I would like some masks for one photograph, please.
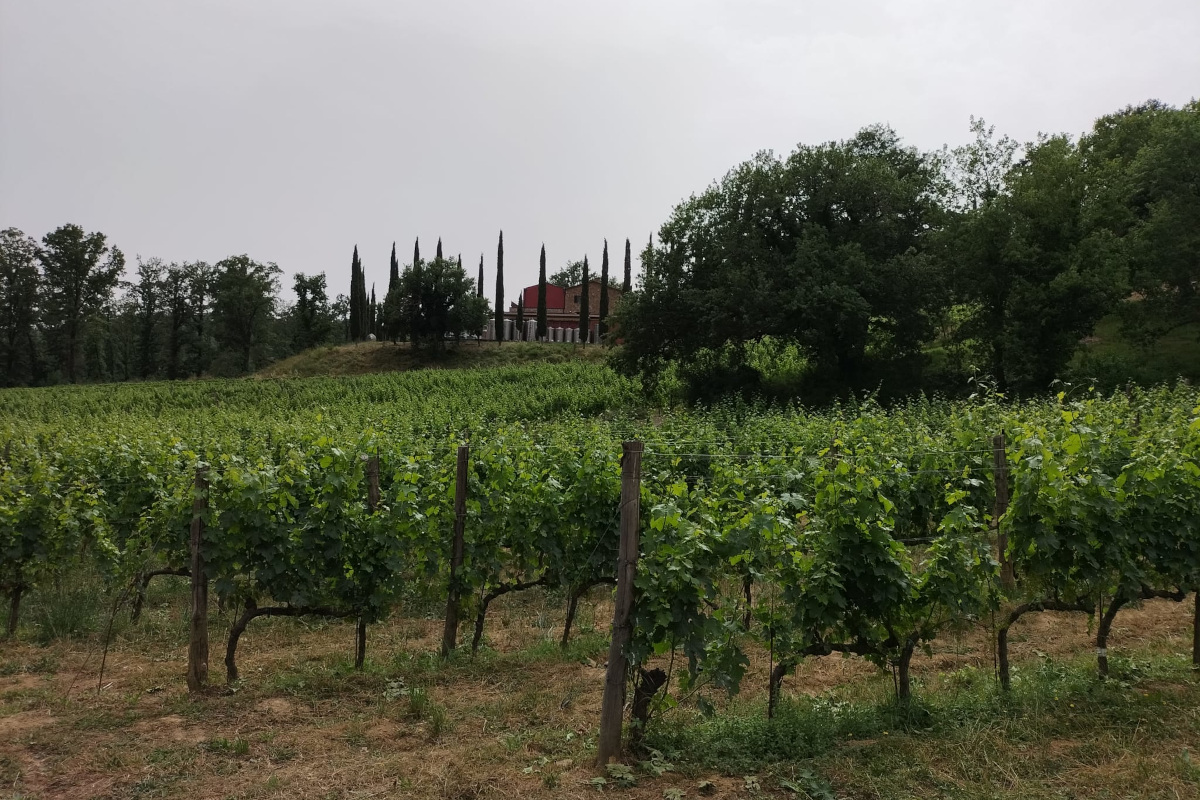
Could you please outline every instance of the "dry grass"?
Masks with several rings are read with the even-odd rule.
[[[97,652],[87,642],[5,643],[0,665],[0,798],[363,798],[594,797],[592,757],[598,722],[606,644],[598,632],[611,609],[601,589],[581,609],[581,630],[567,655],[556,648],[562,615],[558,598],[536,591],[500,599],[489,616],[488,647],[473,659],[463,652],[446,665],[436,663],[441,621],[400,616],[370,629],[367,671],[350,670],[354,626],[317,620],[256,619],[243,639],[238,661],[244,678],[232,691],[223,686],[223,629],[229,621],[213,612],[213,691],[199,700],[187,697],[183,680],[186,649],[181,637],[186,599],[180,591],[160,589],[139,628],[126,628],[110,654],[102,687],[97,693]],[[809,764],[846,797],[959,796],[1054,797],[1197,796],[1196,778],[1179,754],[1200,746],[1195,710],[1166,747],[1150,719],[1140,728],[1088,726],[1085,733],[1058,719],[1038,735],[978,719],[971,735],[895,731],[837,745]],[[1152,658],[1189,649],[1191,605],[1156,601],[1121,614],[1110,641],[1111,650]],[[1014,628],[1013,656],[1018,667],[1085,655],[1091,642],[1087,619],[1081,615],[1031,615]],[[833,657],[806,662],[786,684],[792,697],[884,697],[891,681],[862,660]],[[932,656],[919,656],[915,668],[921,694],[949,697],[967,665],[990,670],[989,636],[977,630],[936,642]],[[699,797],[698,780],[712,780],[716,796],[749,796],[755,792],[742,774],[726,774],[703,753],[688,753],[675,770],[658,777],[640,773],[635,789],[606,788],[605,794],[658,799],[668,787]],[[754,650],[744,690],[727,714],[756,714],[764,696],[768,654]],[[1131,686],[1129,691],[1196,707],[1197,692],[1186,678],[1160,676]],[[665,720],[669,728],[691,723],[696,712],[681,707]],[[759,793],[791,796],[764,777]]]

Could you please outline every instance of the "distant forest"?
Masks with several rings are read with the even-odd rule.
[[[873,125],[847,140],[798,147],[784,158],[764,151],[676,207],[642,253],[642,275],[608,325],[618,368],[641,377],[650,392],[668,386],[694,401],[734,393],[823,401],[866,390],[898,397],[921,391],[959,392],[973,375],[1004,391],[1038,392],[1073,370],[1103,372],[1110,383],[1148,377],[1134,360],[1079,364],[1080,349],[1102,319],[1114,320],[1122,338],[1149,353],[1167,336],[1200,327],[1200,102],[1177,108],[1153,101],[1104,116],[1082,138],[1047,134],[1023,146],[974,119],[970,144],[926,153],[904,145],[891,128]],[[446,339],[481,333],[490,315],[503,313],[503,239],[497,247],[495,304],[483,298],[483,259],[475,277],[441,252],[400,265],[393,244],[388,287],[367,287],[356,247],[343,293],[331,298],[326,274],[295,275],[286,287],[279,266],[238,254],[217,262],[166,263],[156,258],[127,260],[105,235],[67,223],[37,240],[12,227],[0,233],[0,386],[241,375],[308,347],[370,338],[405,340],[438,351]],[[576,281],[587,267],[572,259],[549,282]]]

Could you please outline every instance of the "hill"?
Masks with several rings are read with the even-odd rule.
[[[604,347],[567,344],[520,342],[474,342],[457,345],[448,344],[446,350],[437,355],[413,351],[407,343],[396,344],[389,342],[363,342],[313,348],[273,364],[256,373],[258,377],[267,378],[362,375],[372,373],[421,369],[457,369],[477,367],[510,366],[537,363],[562,363],[570,361],[602,362],[608,352]]]

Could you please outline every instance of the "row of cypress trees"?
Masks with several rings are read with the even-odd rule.
[[[355,245],[352,258],[349,309],[350,339],[357,341],[365,340],[370,334],[380,334],[374,284],[368,297],[365,285],[365,274]],[[502,230],[498,239],[494,317],[495,336],[498,341],[504,341],[504,246]],[[540,250],[537,316],[537,338],[544,338],[548,335],[547,314],[547,281],[545,244]],[[584,255],[579,326],[583,333],[589,329],[590,310],[588,257]],[[400,281],[400,270],[394,242],[390,258],[388,293],[389,297]],[[625,244],[623,294],[632,290],[631,275],[632,266],[630,241],[627,237]],[[601,291],[599,310],[601,337],[607,332],[606,320],[609,313],[608,291]],[[607,289],[609,278],[609,263],[608,244],[605,238],[600,279],[603,288]],[[484,296],[484,257],[481,253],[478,270],[476,291],[479,298]],[[516,330],[522,330],[525,319],[524,292],[518,299]],[[420,269],[419,237],[414,244],[413,264],[415,269]],[[441,238],[437,244],[436,259],[443,259]],[[461,269],[462,261],[459,255],[458,264]]]

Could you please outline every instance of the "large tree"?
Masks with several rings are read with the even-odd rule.
[[[600,293],[598,314],[599,318],[599,335],[602,339],[606,332],[606,321],[609,311],[608,293],[609,281],[609,257],[608,253],[607,238],[604,242],[600,283]]]
[[[588,263],[586,254],[583,259],[579,315],[579,340],[586,345],[589,336],[590,318],[589,307],[590,295]]]
[[[217,262],[213,289],[213,317],[218,341],[227,352],[236,353],[238,367],[242,373],[251,372],[257,363],[265,359],[267,340],[273,316],[280,269],[276,264],[255,262],[246,255],[238,255]]]
[[[161,312],[163,282],[167,266],[158,258],[143,260],[139,256],[137,260],[137,281],[133,288],[133,312],[136,318],[138,375],[143,379],[147,379],[156,373],[158,364],[158,344],[156,332]]]
[[[1085,159],[1106,169],[1106,227],[1124,238],[1125,251],[1128,257],[1133,296],[1123,307],[1124,331],[1137,341],[1149,347],[1176,327],[1200,321],[1200,101],[1195,101],[1178,110],[1159,103],[1147,103],[1101,119],[1082,143]]]
[[[624,265],[624,274],[622,286],[621,286],[623,294],[629,293],[632,288],[632,271],[631,244],[628,237],[625,244]]]
[[[543,242],[540,253],[539,262],[538,294],[536,315],[537,325],[537,338],[541,340],[546,338],[548,333],[547,312],[547,284],[545,247]]]
[[[3,349],[0,363],[4,363],[4,374],[0,378],[4,385],[16,385],[33,381],[37,368],[38,355],[34,341],[39,287],[39,276],[37,268],[38,246],[36,241],[15,228],[0,231],[0,345]]]
[[[582,258],[577,260],[571,260],[558,270],[550,275],[548,280],[550,284],[564,288],[570,288],[581,285],[583,278],[583,270],[584,262]],[[619,282],[613,277],[609,277],[609,286],[620,287]]]
[[[300,351],[323,344],[328,341],[332,333],[334,319],[327,296],[326,277],[323,272],[309,277],[302,273],[297,273],[294,278],[293,287],[297,299],[294,308],[293,349]]]
[[[500,231],[497,252],[496,283],[495,293],[496,305],[494,312],[495,337],[498,343],[504,341],[504,282],[503,269],[504,265],[503,258],[503,232]]]
[[[959,174],[958,212],[947,229],[948,258],[954,267],[953,282],[967,312],[957,335],[982,353],[984,364],[1000,387],[1040,391],[1062,374],[1081,341],[1128,291],[1123,246],[1113,230],[1089,217],[1095,210],[1105,168],[1087,164],[1079,145],[1066,136],[1044,136],[1027,147],[1023,158],[1014,162],[1015,145],[978,121],[972,125],[976,140],[953,153]]]
[[[874,384],[877,364],[920,366],[920,350],[930,337],[930,306],[938,302],[936,265],[923,253],[929,232],[938,225],[941,211],[935,194],[938,172],[935,160],[901,144],[894,131],[871,126],[850,140],[797,148],[785,161],[765,152],[729,172],[722,181],[679,205],[660,230],[658,244],[643,255],[642,289],[623,300],[618,315],[625,345],[621,359],[624,368],[643,374],[648,388],[672,359],[695,366],[719,356],[740,379],[752,384],[758,372],[748,364],[749,344],[768,336],[797,345],[807,359],[812,381],[829,393]]]
[[[191,314],[192,340],[193,345],[191,370],[195,377],[199,377],[210,369],[215,339],[209,324],[217,271],[215,267],[205,262],[190,262],[184,267],[187,278],[189,299],[188,306]]]
[[[53,287],[53,291],[45,292],[41,303],[43,324],[58,356],[62,374],[69,382],[76,382],[79,377],[77,367],[82,345],[81,339],[88,319],[110,301],[124,266],[124,257],[120,250],[107,244],[105,235],[99,232],[87,233],[79,225],[67,224],[46,235],[39,253],[45,286]]]
[[[477,295],[475,284],[458,262],[437,257],[431,262],[408,265],[401,277],[400,291],[385,304],[385,317],[389,325],[403,326],[415,347],[427,348],[437,352],[443,348],[446,335],[452,335],[456,340],[464,333],[476,331],[484,324],[487,314],[487,301]],[[420,303],[414,306],[414,298],[420,297]]]
[[[396,253],[396,245],[393,241],[390,258],[389,269],[389,276],[388,291],[395,287],[399,280],[399,264]]]
[[[357,341],[365,340],[371,331],[371,313],[370,302],[366,291],[365,276],[356,244],[352,254],[351,275],[350,304],[350,335],[352,340]]]
[[[172,381],[183,376],[182,354],[188,327],[190,311],[188,303],[189,293],[186,265],[173,263],[167,267],[163,277],[162,288],[163,320],[166,336],[163,348],[163,357],[166,377]]]

